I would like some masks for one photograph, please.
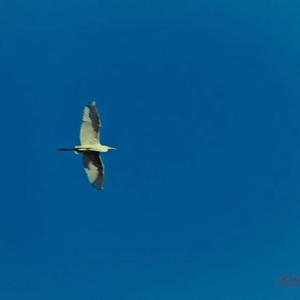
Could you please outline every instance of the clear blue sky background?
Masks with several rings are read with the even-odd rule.
[[[157,1],[118,0],[28,1],[0,0],[0,53],[1,149],[0,230],[0,300],[45,300],[56,299],[117,300],[164,299],[279,300],[300,299],[300,288],[286,289],[277,284],[282,275],[300,276],[300,135],[300,83],[300,41],[300,1],[177,0]],[[96,191],[88,183],[83,170],[81,158],[71,153],[58,153],[55,148],[77,144],[83,106],[92,99],[96,100],[101,111],[103,124],[103,142],[118,147],[119,151],[102,155],[106,166],[106,186],[103,192]]]

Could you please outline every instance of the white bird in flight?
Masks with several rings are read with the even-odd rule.
[[[106,152],[110,150],[117,150],[116,148],[100,144],[100,137],[99,130],[101,126],[101,122],[95,101],[85,106],[83,114],[82,122],[80,130],[80,145],[73,148],[60,148],[57,150],[64,151],[73,151],[78,154],[82,152],[83,156],[84,169],[87,175],[89,181],[96,189],[101,190],[104,188],[104,165],[102,160],[99,154],[101,152]]]

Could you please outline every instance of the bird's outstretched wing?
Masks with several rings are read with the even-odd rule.
[[[103,189],[104,187],[104,165],[101,158],[97,152],[89,151],[83,153],[83,157],[84,169],[87,175],[89,182],[97,189]]]
[[[94,101],[89,104],[85,106],[83,114],[81,127],[80,130],[80,141],[81,145],[87,145],[98,144],[100,140],[99,131],[101,124],[95,101]]]

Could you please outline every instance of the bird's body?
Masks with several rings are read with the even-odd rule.
[[[100,136],[99,132],[101,125],[99,114],[97,110],[95,100],[88,105],[84,107],[82,122],[80,130],[80,142],[81,144],[72,148],[63,148],[57,149],[63,151],[73,151],[76,153],[83,153],[83,158],[84,168],[90,182],[95,188],[99,189],[103,189],[104,185],[104,165],[100,156],[99,153],[104,152],[111,150],[116,150],[116,148],[100,144]]]
[[[90,151],[99,152],[99,153],[103,152],[107,152],[112,149],[116,150],[114,149],[117,149],[109,146],[103,145],[102,146],[99,142],[98,144],[92,144],[76,146],[74,147],[74,151],[81,152]]]

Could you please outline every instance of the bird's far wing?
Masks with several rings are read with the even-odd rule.
[[[83,157],[84,169],[87,175],[89,182],[97,189],[103,189],[104,187],[104,166],[101,158],[97,152],[88,151],[83,153]]]
[[[82,122],[80,130],[80,141],[81,145],[87,145],[98,144],[99,142],[99,129],[101,126],[100,118],[97,109],[95,101],[94,101],[89,104],[85,106],[83,114]]]

